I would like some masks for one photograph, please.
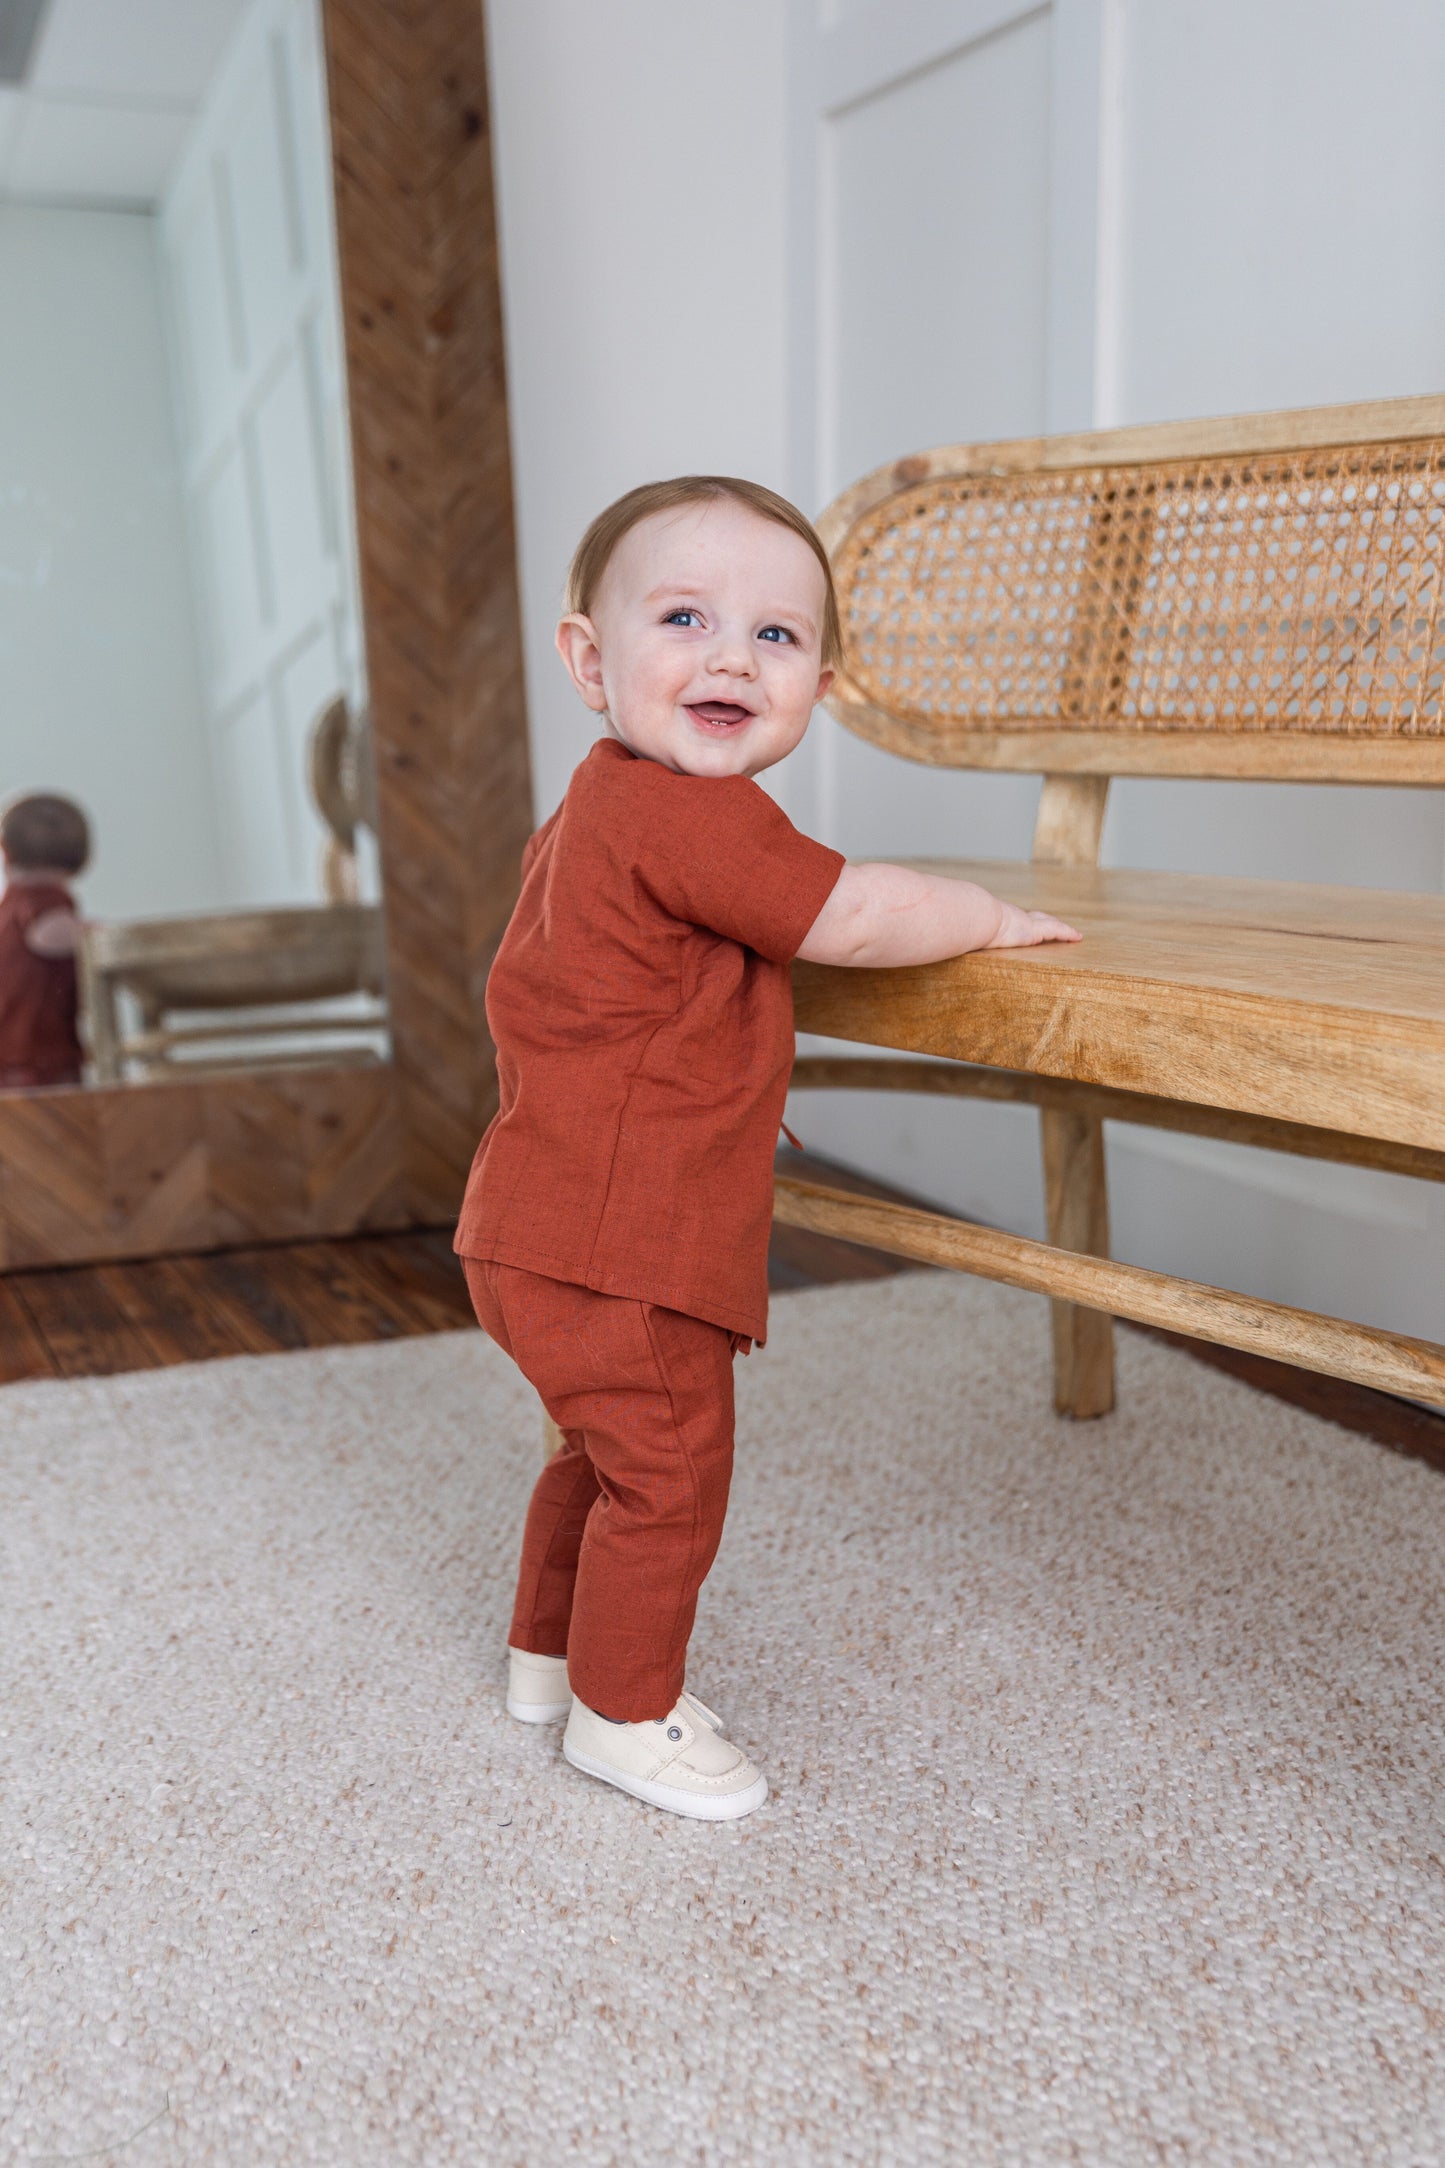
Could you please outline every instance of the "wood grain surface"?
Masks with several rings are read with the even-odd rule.
[[[1272,410],[1041,437],[957,443],[903,456],[875,468],[843,491],[819,518],[819,531],[830,550],[860,515],[893,494],[922,481],[956,475],[989,475],[1121,465],[1396,442],[1445,434],[1445,397],[1439,394],[1298,409]]]
[[[1193,733],[1075,728],[1063,733],[1041,725],[990,728],[940,722],[924,724],[870,703],[847,685],[835,685],[825,704],[851,730],[887,751],[916,763],[1015,773],[1073,773],[1115,777],[1165,777],[1445,788],[1445,738],[1396,739]]]
[[[784,1222],[881,1248],[922,1262],[979,1275],[1149,1325],[1296,1364],[1382,1391],[1445,1407],[1445,1346],[1291,1308],[1024,1238],[914,1208],[860,1197],[826,1186],[780,1175],[775,1181],[775,1212]]]
[[[1039,1105],[1046,1231],[1050,1243],[1104,1257],[1110,1250],[1106,1152],[1102,1118],[1081,1102]],[[1113,1324],[1109,1314],[1056,1299],[1051,1304],[1055,1412],[1077,1419],[1091,1419],[1109,1412],[1115,1404]],[[1106,777],[1052,773],[1044,778],[1034,829],[1032,859],[1036,865],[1097,868],[1110,784]]]
[[[1046,1109],[1040,1115],[1045,1221],[1050,1244],[1106,1259],[1111,1251],[1104,1135],[1100,1121],[1081,1109]],[[1108,1312],[1057,1298],[1051,1304],[1055,1412],[1077,1419],[1089,1419],[1109,1412],[1115,1403],[1112,1325]]]
[[[483,1003],[486,974],[517,893],[520,854],[532,826],[483,14],[477,0],[324,0],[349,396],[385,902],[402,1182],[409,1217],[439,1219],[454,1215],[471,1157],[495,1105],[495,1074]]]
[[[117,1087],[89,1092],[34,1092],[0,1098],[0,1270],[10,1271],[67,1261],[126,1258],[404,1224],[410,1217],[397,1154],[396,1076],[388,1064],[363,1067],[229,1075],[196,1082]]]
[[[1017,904],[1056,912],[1082,929],[1081,944],[974,955],[906,970],[864,971],[808,964],[793,968],[799,1030],[1335,1129],[1440,1151],[1445,1141],[1445,898],[1176,874],[994,862],[927,860],[914,863],[980,881]]]
[[[1036,816],[1031,855],[1033,864],[1097,867],[1110,786],[1108,776],[1069,773],[1045,775]]]

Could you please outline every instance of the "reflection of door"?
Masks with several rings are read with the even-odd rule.
[[[230,901],[241,905],[317,899],[321,830],[305,793],[305,739],[314,714],[338,690],[359,697],[362,672],[323,73],[315,0],[263,0],[249,12],[210,93],[162,210],[160,233],[181,394],[185,483],[194,545],[196,603],[203,634],[208,735]]]
[[[1430,87],[1445,74],[1445,12],[1422,0],[1360,10],[1349,0],[1223,0],[1207,9],[1172,0],[790,0],[790,430],[795,494],[814,506],[879,461],[931,443],[1440,390],[1445,291],[1418,272],[1445,244],[1445,157],[1429,112]],[[1119,1254],[1200,1278],[1439,1337],[1438,1288],[1445,1283],[1445,1201],[1431,1186],[1121,1130],[1109,1142]],[[1445,818],[1438,793],[1134,781],[1114,786],[1105,861],[1437,890],[1445,876]],[[807,770],[791,787],[790,811],[850,854],[1028,855],[1036,781],[918,769],[872,750],[821,717]],[[1031,1233],[1042,1232],[1037,1143],[1031,1118],[1005,1109],[814,1096],[798,1109],[808,1143],[962,1210]]]

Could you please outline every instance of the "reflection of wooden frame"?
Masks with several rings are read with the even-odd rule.
[[[376,749],[394,1059],[378,1066],[217,1077],[187,1083],[0,1095],[0,1270],[444,1221],[455,1212],[466,1168],[492,1106],[494,1077],[481,1000],[488,964],[510,908],[530,814],[481,0],[323,0],[370,694]]]

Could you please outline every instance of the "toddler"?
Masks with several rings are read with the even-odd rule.
[[[501,1106],[474,1159],[456,1239],[480,1323],[529,1378],[566,1441],[539,1476],[527,1514],[510,1640],[509,1712],[525,1721],[567,1720],[562,1751],[574,1766],[659,1808],[711,1821],[741,1817],[764,1803],[767,1780],[684,1684],[695,1603],[721,1537],[733,1457],[732,1357],[765,1339],[773,1156],[794,1054],[790,962],[889,967],[1079,936],[1058,920],[1007,905],[975,885],[884,864],[855,864],[798,832],[753,778],[796,748],[841,656],[838,614],[826,552],[804,515],[763,487],[724,477],[693,477],[637,488],[597,517],[575,555],[557,646],[578,693],[605,729],[524,855],[522,891],[488,979],[487,1014],[497,1050]]]
[[[77,1026],[76,954],[81,928],[69,882],[83,871],[90,857],[90,835],[85,815],[71,800],[46,793],[15,798],[0,813],[0,866],[6,881],[0,897],[0,1089],[79,1084],[82,1055]]]

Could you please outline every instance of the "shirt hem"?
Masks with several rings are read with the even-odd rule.
[[[561,1259],[517,1245],[495,1242],[473,1247],[476,1238],[465,1240],[459,1236],[453,1247],[458,1255],[478,1262],[491,1261],[608,1295],[657,1304],[750,1339],[759,1349],[766,1344],[766,1313],[760,1320],[755,1313],[702,1306],[693,1291],[659,1282],[636,1280],[625,1274],[580,1268]]]

